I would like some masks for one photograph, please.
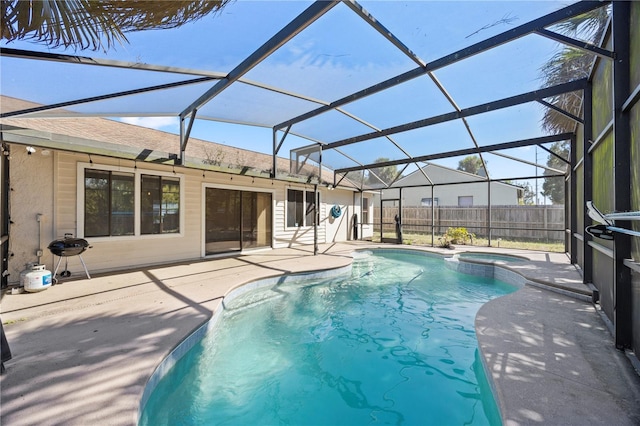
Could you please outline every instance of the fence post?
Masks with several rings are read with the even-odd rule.
[[[432,232],[431,230],[432,242],[432,247],[436,246],[435,245],[435,206],[434,189],[434,185],[431,185],[431,224]]]
[[[489,179],[487,184],[488,184],[487,188],[488,188],[487,216],[488,239],[488,246],[492,246],[492,232],[491,211],[491,182]]]
[[[545,203],[543,209],[543,227],[545,230],[548,229],[547,207],[546,202],[545,201]],[[547,242],[549,239],[549,235],[548,231],[545,231],[546,238]]]

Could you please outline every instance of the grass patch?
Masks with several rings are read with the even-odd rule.
[[[28,319],[23,317],[15,320],[11,320],[3,321],[2,324],[5,325],[9,325],[17,323],[22,321],[26,321]]]
[[[564,242],[550,242],[543,241],[537,242],[508,240],[500,238],[494,238],[491,242],[491,247],[495,247],[530,250],[554,252],[565,253]],[[415,234],[403,234],[403,244],[422,246],[439,246],[439,239],[444,235],[435,235],[435,242],[432,241],[431,235]],[[489,247],[488,238],[474,238],[473,241],[466,244],[454,244],[455,247],[471,246],[480,247]],[[396,236],[394,232],[384,233],[384,238],[394,239]],[[378,232],[373,235],[372,242],[380,242],[380,233]]]

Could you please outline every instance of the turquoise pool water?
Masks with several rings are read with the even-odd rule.
[[[524,261],[528,259],[520,257],[507,255],[488,253],[483,253],[479,252],[477,253],[468,252],[466,253],[460,253],[459,257],[463,259],[467,258],[468,259],[486,260],[493,261],[518,262]]]
[[[378,252],[356,256],[350,278],[283,284],[251,291],[232,300],[214,330],[188,352],[160,382],[150,397],[141,415],[140,425],[353,425],[376,424],[438,425],[475,425],[500,424],[499,415],[477,354],[474,319],[480,306],[491,299],[515,290],[512,286],[495,280],[457,273],[445,268],[443,260],[414,254]]]

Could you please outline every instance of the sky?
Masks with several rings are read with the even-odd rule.
[[[331,102],[417,67],[416,63],[404,55],[343,4],[339,4],[251,70],[243,78],[300,94],[319,102]],[[220,12],[177,29],[127,33],[129,43],[106,52],[53,48],[30,42],[0,42],[1,47],[49,52],[228,73],[311,3],[294,1],[239,1],[231,3]],[[565,6],[571,2],[549,1],[408,1],[365,1],[359,3],[414,53],[427,63]],[[435,71],[434,75],[461,109],[540,88],[540,67],[561,47],[556,43],[537,35],[530,35]],[[24,60],[0,57],[0,89],[2,94],[47,104],[194,78],[193,76]],[[359,118],[359,122],[335,110],[294,126],[291,130],[325,143],[453,111],[452,107],[428,75],[424,76],[344,106],[344,111]],[[272,126],[320,105],[307,100],[297,100],[248,85],[233,85],[199,110],[198,116],[233,121],[254,122],[259,127],[200,120],[196,120],[191,136],[270,154],[272,150]],[[175,133],[179,132],[177,114],[215,83],[205,83],[182,88],[128,97],[71,108],[83,112],[113,113],[116,120]],[[480,146],[541,136],[542,105],[529,104],[467,118],[472,132]],[[413,156],[473,147],[472,139],[460,120],[393,135],[392,140]],[[382,138],[343,147],[341,151],[365,165],[381,157],[399,159],[405,155],[389,141]],[[541,175],[544,170],[487,154],[489,174],[495,178]],[[547,154],[530,147],[511,150],[505,154],[545,164]],[[323,160],[335,168],[355,166],[354,162],[338,153],[325,153]],[[287,156],[290,149],[310,144],[310,140],[288,136],[279,155]],[[461,158],[451,158],[436,163],[455,168]],[[116,118],[115,112],[127,111],[130,116]]]

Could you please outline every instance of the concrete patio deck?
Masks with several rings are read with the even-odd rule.
[[[148,268],[64,282],[40,293],[3,294],[1,316],[14,358],[6,363],[7,373],[1,377],[0,420],[1,425],[136,425],[140,400],[146,383],[156,367],[181,340],[211,317],[226,293],[234,287],[261,278],[305,271],[338,268],[350,264],[352,250],[378,246],[360,242],[322,245],[318,256],[313,256],[311,247],[269,250],[238,256]],[[592,304],[566,295],[527,285],[523,289],[484,305],[475,320],[480,349],[492,378],[505,425],[576,425],[595,424],[640,425],[640,379],[625,355],[614,348],[612,338]],[[473,248],[464,246],[457,251],[493,251],[524,256],[531,260],[503,266],[525,276],[529,281],[585,295],[590,291],[581,282],[579,274],[564,255],[503,249]],[[434,249],[424,249],[449,255],[456,252]]]

